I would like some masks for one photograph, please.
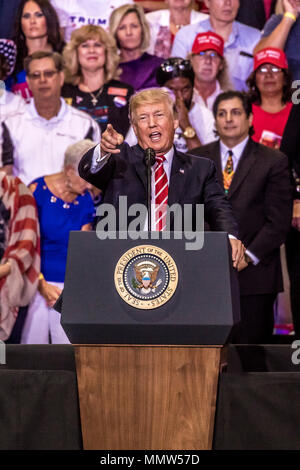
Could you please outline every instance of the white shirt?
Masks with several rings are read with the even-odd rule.
[[[233,165],[234,173],[236,170],[243,152],[248,142],[249,138],[248,135],[244,140],[234,147],[230,149],[229,147],[227,147],[220,139],[220,151],[221,157],[222,171],[224,171],[228,157],[228,151],[231,150],[233,153],[232,157],[233,161]],[[246,250],[246,254],[253,260],[253,264],[256,265],[258,264],[260,260],[251,252],[248,250]]]
[[[9,115],[17,112],[23,108],[26,104],[24,99],[20,96],[8,91],[2,88],[0,91],[0,162],[2,159],[2,144],[3,140],[2,131],[2,123]]]
[[[11,92],[6,90],[0,90],[0,119],[2,120],[6,118],[9,114],[14,113],[21,109],[21,108],[25,106],[25,101],[22,97]]]
[[[92,158],[91,173],[95,173],[99,171],[105,165],[109,158],[110,158],[111,154],[107,154],[101,157],[101,153],[100,144],[95,147]],[[167,178],[169,186],[172,165],[174,153],[174,148],[173,146],[168,152],[164,154],[165,158],[163,165]],[[156,162],[151,169],[151,205],[155,206],[155,171],[158,166]],[[155,221],[154,206],[151,211],[151,220],[152,230],[155,230]],[[148,231],[148,221],[146,218],[145,224],[143,230]]]
[[[76,29],[88,24],[93,24],[101,27],[107,30],[109,25],[109,18],[112,11],[124,4],[132,4],[134,0],[84,0],[51,0],[51,3],[56,10],[58,15],[61,27],[65,29],[65,41],[69,42],[71,37],[71,33]]]
[[[214,132],[215,126],[215,121],[212,113],[209,109],[204,106],[194,103],[188,113],[189,120],[191,125],[195,130],[196,134],[202,145],[204,145],[217,139],[217,138]],[[182,131],[180,127],[176,129],[174,137],[174,144],[177,150],[186,153],[188,151],[187,143]]]
[[[206,103],[204,100],[197,90],[198,89],[194,88],[193,97],[193,101],[198,104],[207,108],[211,111],[213,110],[213,105],[215,100],[219,94],[223,92],[223,91],[220,86],[219,81],[216,81],[216,88],[214,92],[206,99]]]
[[[6,128],[3,132],[12,143],[13,153],[11,156],[5,156],[8,160],[2,161],[2,165],[13,164],[13,173],[21,179],[25,184],[29,184],[32,180],[44,175],[51,174],[61,171],[63,166],[65,150],[68,146],[88,137],[92,138],[95,142],[99,142],[100,138],[100,133],[99,126],[89,115],[70,106],[61,98],[61,106],[58,115],[48,120],[39,115],[35,107],[33,99],[20,110],[10,115],[4,120],[2,126]],[[3,144],[3,149],[7,148],[7,143],[4,139]]]
[[[249,139],[248,135],[244,140],[234,147],[232,148],[228,148],[220,139],[220,151],[221,155],[222,171],[224,171],[228,157],[228,152],[230,149],[233,153],[232,157],[233,161],[233,167],[235,172],[240,159],[240,158],[244,150]]]

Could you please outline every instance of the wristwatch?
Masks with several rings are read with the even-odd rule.
[[[183,133],[184,137],[190,139],[194,138],[196,135],[196,133],[193,127],[189,126],[188,125]]]

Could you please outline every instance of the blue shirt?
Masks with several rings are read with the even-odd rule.
[[[298,16],[296,21],[291,28],[287,39],[285,45],[284,51],[287,57],[289,68],[293,76],[294,80],[300,80],[300,54],[299,50],[300,40],[300,17]],[[268,37],[280,23],[282,21],[283,15],[279,14],[277,15],[273,14],[267,22],[262,33],[262,37]]]
[[[69,235],[70,230],[81,230],[82,226],[93,222],[94,205],[91,197],[88,192],[83,195],[78,195],[74,201],[70,203],[66,203],[61,199],[53,195],[48,188],[43,177],[32,181],[38,184],[33,194],[37,204],[41,236],[41,271],[47,281],[60,282],[64,282],[67,255]]]
[[[229,38],[224,47],[224,53],[228,66],[229,74],[233,87],[238,90],[243,90],[247,89],[245,82],[253,69],[253,60],[252,56],[254,48],[260,39],[260,32],[259,30],[235,21],[232,26],[232,31]],[[192,50],[193,43],[197,34],[213,30],[210,19],[207,19],[198,23],[186,26],[180,29],[175,38],[171,54],[171,57],[180,57],[185,58]]]

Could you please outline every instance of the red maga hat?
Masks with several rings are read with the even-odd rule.
[[[197,34],[192,47],[192,53],[197,54],[200,52],[208,50],[213,50],[217,52],[223,58],[224,42],[222,37],[215,33],[211,31],[206,32]]]
[[[286,57],[286,56],[283,50],[276,48],[269,47],[259,51],[259,52],[255,54],[254,59],[254,71],[262,65],[268,63],[276,66],[282,69],[288,69],[288,63]]]

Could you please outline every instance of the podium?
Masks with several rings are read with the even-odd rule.
[[[75,348],[77,375],[84,449],[127,450],[145,449],[150,450],[193,450],[210,449],[212,444],[218,380],[223,345],[228,341],[232,327],[239,319],[239,298],[237,277],[232,267],[227,233],[205,232],[203,249],[196,251],[186,251],[185,239],[111,240],[99,240],[95,232],[71,232],[70,236],[65,285],[62,303],[62,325]],[[177,269],[176,285],[171,294],[169,286]],[[162,266],[158,267],[156,255],[162,259]],[[124,287],[130,292],[124,294]],[[176,270],[170,260],[176,264]]]

